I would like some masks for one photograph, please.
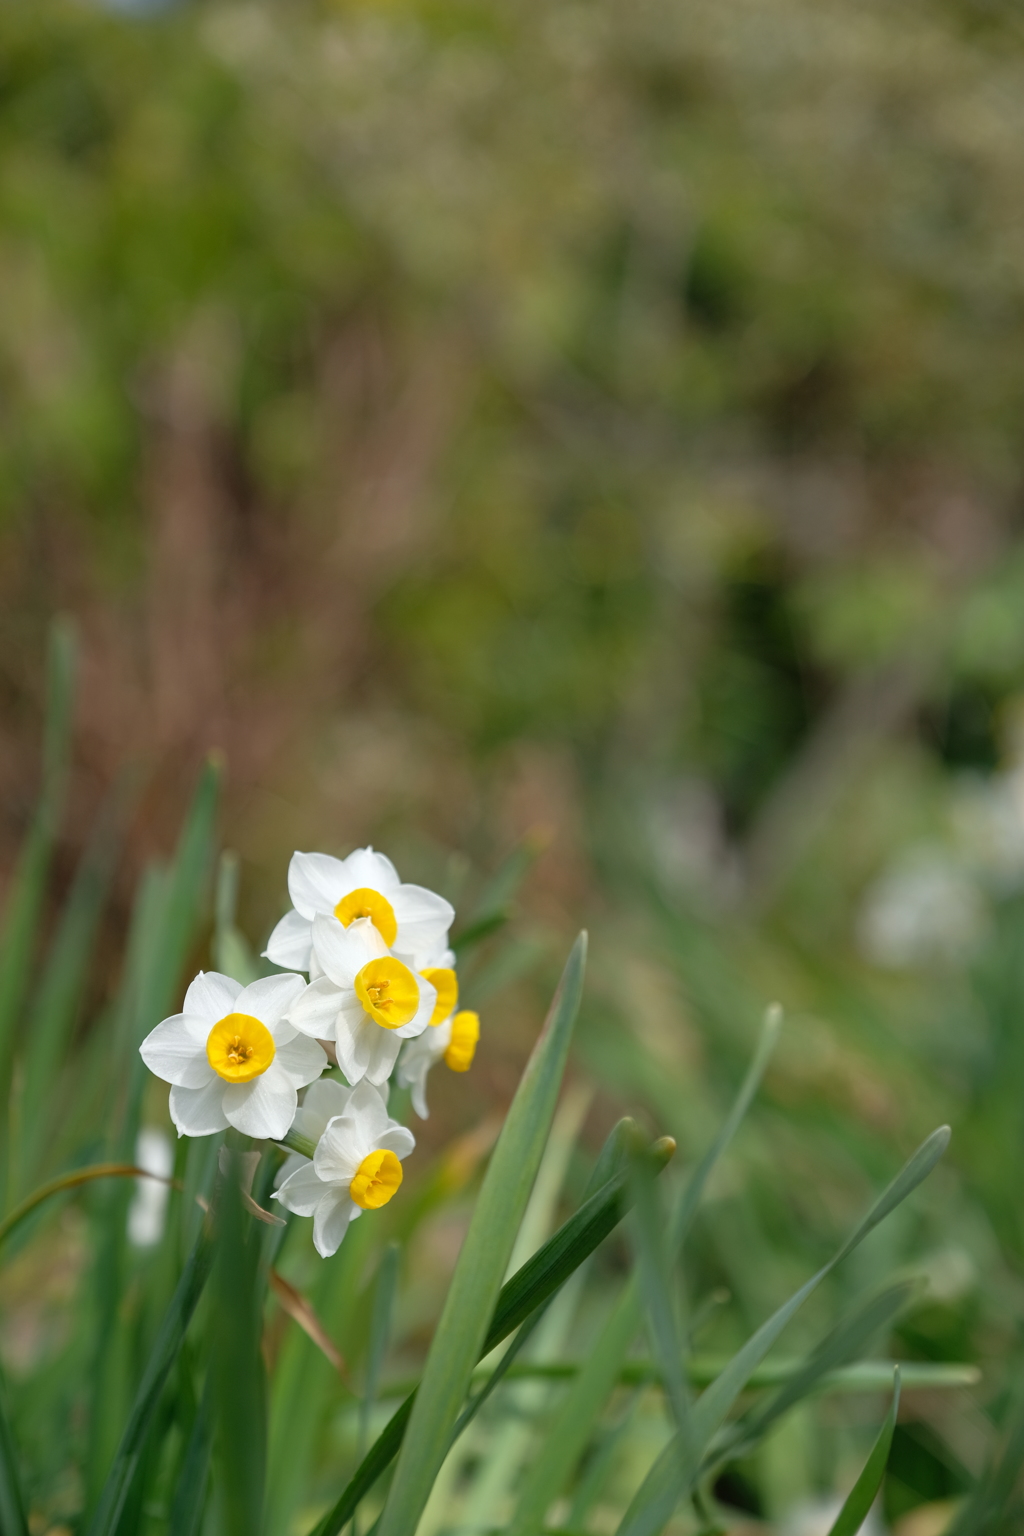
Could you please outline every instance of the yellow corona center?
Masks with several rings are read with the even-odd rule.
[[[355,991],[366,1012],[382,1027],[392,1029],[405,1025],[414,1017],[419,1006],[419,986],[414,973],[399,960],[389,956],[369,961],[357,974],[354,981]]]
[[[363,1209],[377,1209],[386,1204],[396,1192],[402,1182],[403,1174],[401,1165],[396,1155],[391,1150],[374,1150],[363,1159],[349,1186],[349,1193],[352,1200]]]
[[[456,1007],[458,999],[458,981],[454,969],[442,967],[424,969],[420,974],[436,988],[437,1000],[429,1024],[438,1025],[448,1018]]]
[[[392,906],[385,897],[378,892],[369,888],[359,888],[349,893],[336,904],[333,915],[347,928],[354,920],[369,917],[389,948],[395,941],[397,934],[397,922]]]
[[[276,1052],[274,1041],[268,1029],[258,1018],[242,1013],[231,1013],[215,1024],[208,1037],[206,1049],[209,1064],[221,1078],[230,1083],[244,1083],[252,1080],[266,1071],[274,1060]]]
[[[452,1020],[451,1040],[444,1054],[445,1064],[453,1071],[462,1072],[467,1071],[473,1060],[480,1033],[479,1015],[475,1012],[464,1010],[457,1013]]]

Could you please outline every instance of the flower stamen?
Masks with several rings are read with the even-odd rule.
[[[382,1027],[390,1029],[402,1027],[414,1018],[419,1007],[420,991],[415,975],[405,964],[389,956],[370,961],[358,972],[354,980],[354,989],[366,1012]]]
[[[243,1013],[233,1013],[224,1017],[214,1025],[207,1039],[206,1051],[209,1064],[222,1079],[230,1083],[245,1083],[264,1073],[272,1063],[276,1054],[276,1047],[271,1033],[259,1019]]]

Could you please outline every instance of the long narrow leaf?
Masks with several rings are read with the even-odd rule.
[[[29,1536],[25,1507],[18,1470],[16,1451],[8,1420],[4,1395],[0,1393],[0,1531],[5,1536]]]
[[[598,1417],[620,1376],[622,1362],[640,1323],[640,1297],[635,1280],[630,1282],[600,1335],[571,1392],[565,1397],[520,1491],[511,1531],[520,1536],[537,1527],[583,1452]],[[673,1256],[678,1254],[714,1166],[732,1140],[757,1091],[777,1041],[782,1019],[781,1009],[774,1005],[766,1014],[756,1051],[726,1120],[686,1184],[670,1228]],[[635,1150],[637,1131],[634,1121],[621,1121],[601,1151],[609,1170],[621,1168]],[[660,1343],[660,1358],[678,1362],[678,1378],[675,1382],[677,1407],[685,1401],[682,1377],[682,1357],[677,1343],[670,1334]],[[650,1250],[657,1246],[652,1235],[652,1219],[649,1211],[645,1229]],[[662,1311],[667,1288],[663,1274],[656,1280],[661,1294]],[[663,1267],[652,1250],[646,1261]],[[662,1333],[672,1327],[664,1317]]]
[[[112,1163],[92,1165],[57,1176],[33,1192],[0,1223],[0,1245],[43,1203],[53,1196],[96,1180],[110,1178],[147,1178],[166,1183],[174,1182],[132,1164]]]
[[[628,1172],[624,1169],[595,1193],[501,1289],[491,1325],[480,1351],[483,1359],[556,1291],[620,1221],[628,1205]],[[337,1536],[360,1501],[398,1453],[416,1396],[415,1389],[400,1405],[332,1508],[309,1536]],[[664,1138],[648,1149],[648,1155],[663,1168],[676,1148],[671,1138]]]
[[[886,1289],[843,1319],[799,1368],[792,1373],[779,1392],[766,1403],[759,1404],[736,1426],[716,1461],[749,1455],[778,1419],[814,1391],[882,1329],[887,1328],[906,1307],[918,1288],[914,1282],[907,1281]]]
[[[488,1167],[424,1369],[424,1374],[381,1522],[380,1536],[411,1536],[426,1503],[483,1344],[515,1238],[523,1216],[551,1124],[581,996],[587,939],[582,934],[571,952],[543,1030],[524,1073]]]
[[[915,1189],[930,1172],[947,1147],[950,1134],[948,1127],[941,1127],[926,1140],[884,1192],[855,1231],[832,1258],[761,1326],[700,1398],[691,1417],[691,1431],[685,1438],[677,1432],[658,1456],[630,1504],[618,1528],[618,1536],[651,1536],[660,1531],[695,1480],[703,1453],[755,1369],[797,1311],[819,1284],[877,1225]]]
[[[37,993],[26,1021],[20,1112],[19,1180],[12,1163],[12,1184],[22,1186],[34,1175],[53,1137],[53,1085],[67,1050],[95,947],[95,938],[120,850],[129,790],[127,781],[120,782],[108,798],[78,868],[55,935],[43,965]]]
[[[261,1289],[258,1283],[259,1242],[243,1203],[239,1154],[231,1152],[219,1199],[217,1249],[206,1321],[212,1385],[216,1478],[220,1494],[221,1517],[225,1536],[251,1536],[262,1529],[266,1451],[266,1435],[261,1357]]]
[[[210,1388],[207,1384],[194,1419],[173,1497],[169,1520],[168,1536],[198,1536],[205,1504],[211,1457]]]
[[[900,1371],[898,1365],[894,1372],[893,1395],[891,1407],[866,1464],[829,1532],[829,1536],[857,1536],[873,1505],[880,1489],[887,1464],[897,1417],[900,1395]]]
[[[69,622],[59,619],[51,631],[48,665],[47,709],[44,742],[42,785],[36,812],[20,854],[0,932],[0,1118],[6,1130],[13,1065],[13,1034],[25,997],[35,953],[38,925],[44,902],[51,857],[63,807],[72,726],[75,664],[75,634]],[[0,1143],[0,1205],[6,1203],[8,1145],[6,1135]]]
[[[678,1254],[694,1218],[710,1176],[718,1160],[731,1142],[744,1118],[760,1085],[776,1045],[782,1024],[783,1014],[779,1004],[773,1004],[766,1011],[757,1047],[734,1103],[720,1130],[689,1180],[673,1220],[671,1242],[673,1253]]]
[[[545,1513],[563,1487],[588,1442],[595,1423],[617,1382],[623,1361],[640,1323],[640,1309],[637,1285],[632,1279],[626,1286],[577,1377],[563,1399],[522,1482],[508,1536],[528,1536],[542,1527]]]
[[[683,1350],[674,1306],[663,1218],[658,1199],[658,1190],[652,1171],[642,1160],[638,1160],[632,1175],[634,1197],[633,1226],[638,1252],[638,1274],[641,1293],[648,1316],[653,1353],[662,1364],[665,1385],[677,1427],[681,1431],[689,1424],[690,1397],[684,1374]]]
[[[210,1273],[214,1252],[213,1239],[204,1228],[183,1271],[141,1382],[111,1470],[102,1491],[96,1513],[89,1527],[89,1536],[114,1536],[142,1448],[168,1376],[180,1349],[197,1304]]]

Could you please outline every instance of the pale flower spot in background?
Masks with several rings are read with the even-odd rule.
[[[956,858],[941,848],[921,845],[901,855],[869,886],[861,909],[857,929],[859,945],[866,958],[879,967],[895,970],[908,969],[938,961],[961,961],[972,952],[983,935],[986,914],[980,888]]]
[[[136,1247],[150,1247],[159,1242],[163,1234],[170,1186],[160,1180],[170,1179],[173,1168],[173,1152],[170,1138],[166,1132],[158,1128],[146,1127],[140,1131],[136,1142],[135,1161],[137,1166],[159,1177],[137,1179],[135,1191],[128,1213],[127,1226],[129,1241]]]
[[[835,1495],[826,1498],[804,1501],[793,1507],[779,1525],[779,1536],[828,1536],[844,1502],[844,1496]],[[860,1528],[860,1536],[883,1536],[883,1528],[873,1510]]]

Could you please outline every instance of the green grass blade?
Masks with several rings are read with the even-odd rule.
[[[868,1516],[880,1489],[887,1464],[897,1417],[900,1395],[900,1371],[897,1365],[894,1375],[892,1404],[875,1444],[861,1473],[830,1530],[829,1536],[856,1536]]]
[[[543,1030],[529,1060],[490,1161],[424,1368],[424,1374],[380,1525],[380,1536],[412,1536],[446,1451],[449,1436],[467,1392],[473,1368],[479,1358],[512,1249],[544,1149],[555,1108],[581,996],[587,941],[582,934],[570,954]]]
[[[376,1273],[370,1325],[369,1345],[365,1370],[364,1389],[360,1415],[360,1460],[364,1454],[368,1437],[370,1416],[375,1402],[382,1368],[390,1337],[393,1308],[397,1285],[401,1251],[397,1242],[391,1242],[386,1247]]]
[[[14,1209],[0,1224],[0,1246],[43,1203],[53,1196],[98,1179],[115,1178],[161,1178],[133,1165],[118,1163],[105,1163],[87,1166],[56,1177],[38,1188]]]
[[[690,1396],[684,1374],[684,1353],[673,1300],[668,1254],[666,1250],[664,1217],[660,1207],[654,1173],[648,1164],[639,1158],[631,1175],[632,1191],[634,1199],[632,1222],[637,1251],[637,1270],[641,1293],[647,1313],[653,1354],[662,1364],[663,1378],[677,1427],[681,1430],[688,1426],[690,1415]]]
[[[900,1364],[903,1392],[957,1390],[978,1385],[983,1376],[979,1367],[969,1363],[897,1362],[893,1360],[869,1359],[827,1370],[813,1387],[816,1395],[877,1393],[890,1388],[894,1366]],[[590,1357],[585,1361],[533,1361],[511,1364],[508,1374],[511,1379],[536,1379],[571,1382],[587,1367]],[[761,1392],[788,1384],[809,1366],[806,1358],[774,1360],[753,1370],[744,1390]],[[618,1371],[617,1384],[623,1386],[663,1386],[663,1373],[658,1361],[629,1358]],[[728,1361],[696,1357],[690,1361],[687,1374],[692,1387],[706,1386],[721,1373]],[[408,1382],[389,1386],[382,1395],[393,1398],[406,1395],[416,1383]]]
[[[53,1084],[66,1055],[95,945],[95,939],[120,850],[125,808],[125,786],[117,787],[100,816],[78,869],[61,920],[43,967],[37,997],[27,1019],[20,1110],[20,1145],[18,1156],[22,1184],[37,1171],[52,1140]],[[14,1174],[12,1152],[12,1183],[17,1187],[19,1181]]]
[[[569,1393],[565,1398],[524,1481],[509,1532],[522,1536],[540,1527],[546,1509],[556,1498],[586,1446],[597,1419],[620,1376],[623,1361],[641,1320],[640,1298],[635,1282],[630,1282]],[[756,1052],[735,1101],[721,1129],[687,1183],[671,1226],[671,1244],[676,1253],[684,1240],[712,1170],[738,1129],[760,1084],[777,1040],[783,1015],[777,1005],[767,1011]],[[603,1147],[590,1182],[596,1186],[623,1170],[635,1152],[639,1133],[634,1121],[626,1117],[616,1125]],[[683,1362],[674,1325],[668,1323],[659,1331],[667,1336],[659,1341],[659,1357],[678,1362],[675,1396],[677,1404],[686,1402],[682,1373]],[[646,1232],[652,1247],[653,1213],[647,1211]],[[667,1292],[663,1272],[659,1282],[662,1310]],[[653,1250],[647,1257],[665,1271],[665,1255],[656,1261]]]
[[[1024,1380],[1018,1375],[1003,1428],[1000,1448],[960,1509],[948,1530],[947,1536],[979,1536],[990,1531],[995,1520],[1011,1513],[1011,1502],[1024,1462]]]
[[[774,1004],[766,1011],[757,1047],[734,1103],[719,1132],[698,1165],[686,1186],[673,1219],[671,1242],[673,1254],[678,1255],[698,1208],[711,1173],[718,1160],[731,1142],[748,1111],[761,1082],[775,1048],[781,1028],[783,1016],[781,1006]]]
[[[239,874],[239,861],[237,853],[226,849],[221,855],[218,865],[214,907],[215,921],[212,948],[213,968],[246,986],[259,976],[258,963],[246,939],[235,923]]]
[[[624,1170],[592,1196],[502,1288],[489,1331],[479,1353],[483,1359],[553,1294],[619,1222],[628,1205],[628,1172]],[[333,1507],[309,1536],[337,1536],[359,1503],[399,1451],[416,1395],[415,1390],[398,1408]],[[676,1144],[666,1137],[649,1148],[647,1155],[664,1168]]]
[[[644,1149],[646,1141],[635,1120],[630,1117],[623,1117],[614,1126],[605,1141],[592,1170],[583,1194],[583,1203],[610,1181],[624,1171],[628,1167],[630,1159]]]
[[[308,1492],[319,1431],[341,1391],[338,1374],[316,1345],[297,1327],[288,1328],[272,1379],[266,1527],[271,1536],[293,1530],[294,1514]],[[337,1254],[319,1264],[310,1298],[326,1330],[343,1352],[359,1341],[365,1318],[356,1302],[373,1235],[371,1221],[361,1220],[353,1223]]]
[[[691,1431],[685,1438],[678,1432],[658,1456],[630,1504],[618,1528],[618,1536],[652,1536],[664,1526],[696,1477],[705,1448],[721,1425],[754,1370],[810,1294],[835,1267],[844,1258],[925,1179],[948,1146],[950,1131],[943,1126],[926,1140],[875,1203],[858,1228],[830,1260],[757,1330],[700,1398],[691,1417]]]
[[[262,1324],[261,1291],[258,1284],[260,1247],[255,1225],[244,1209],[241,1189],[242,1165],[234,1153],[221,1185],[215,1260],[207,1317],[208,1351],[211,1365],[216,1477],[225,1536],[256,1536],[262,1526],[266,1456],[265,1396],[260,1355]]]
[[[0,1391],[0,1531],[5,1536],[30,1536],[17,1464],[17,1454],[9,1424],[4,1394]]]
[[[519,1329],[512,1342],[494,1369],[487,1377],[483,1385],[470,1399],[453,1427],[448,1446],[449,1451],[479,1412],[483,1405],[509,1373],[516,1359],[546,1314],[547,1308],[547,1302],[534,1312]]]
[[[210,1391],[208,1385],[204,1392],[192,1426],[174,1493],[169,1516],[168,1536],[198,1536],[205,1506],[211,1459],[211,1432]]]
[[[51,632],[48,662],[47,708],[44,739],[42,785],[36,812],[24,843],[11,886],[0,937],[0,1113],[6,1126],[13,1067],[14,1032],[22,1009],[35,956],[38,925],[43,906],[52,852],[62,813],[72,728],[76,644],[73,628],[67,621],[56,621]],[[6,1203],[7,1153],[6,1136],[0,1148],[2,1183],[0,1204]]]
[[[113,1536],[130,1489],[135,1470],[169,1373],[178,1355],[190,1322],[211,1270],[215,1244],[204,1227],[182,1273],[141,1381],[112,1467],[103,1488],[95,1515],[88,1528],[89,1536]]]
[[[485,886],[467,924],[453,940],[453,948],[461,955],[503,926],[508,921],[511,905],[522,882],[544,845],[545,839],[535,834],[528,834],[508,856]]]
[[[794,1371],[778,1393],[766,1403],[760,1404],[737,1425],[721,1455],[715,1460],[732,1459],[749,1454],[780,1417],[818,1388],[842,1365],[858,1353],[871,1338],[890,1325],[906,1307],[919,1287],[912,1280],[889,1287],[844,1318],[799,1368]]]
[[[484,1347],[484,1354],[498,1344],[569,1277],[619,1222],[629,1206],[629,1170],[620,1173],[579,1208],[517,1273],[502,1288]],[[670,1138],[663,1138],[651,1145],[646,1154],[659,1167],[664,1167],[674,1153],[676,1143]]]
[[[376,1400],[380,1376],[390,1337],[393,1308],[397,1285],[401,1251],[398,1243],[392,1241],[386,1247],[375,1275],[373,1301],[371,1312],[369,1342],[365,1369],[363,1397],[360,1406],[357,1454],[360,1462],[364,1459],[369,1441],[370,1420]]]
[[[560,1404],[521,1487],[519,1497],[507,1536],[529,1536],[542,1528],[545,1513],[571,1475],[590,1438],[597,1419],[618,1381],[620,1369],[640,1324],[639,1294],[635,1280],[629,1281],[581,1369]]]

